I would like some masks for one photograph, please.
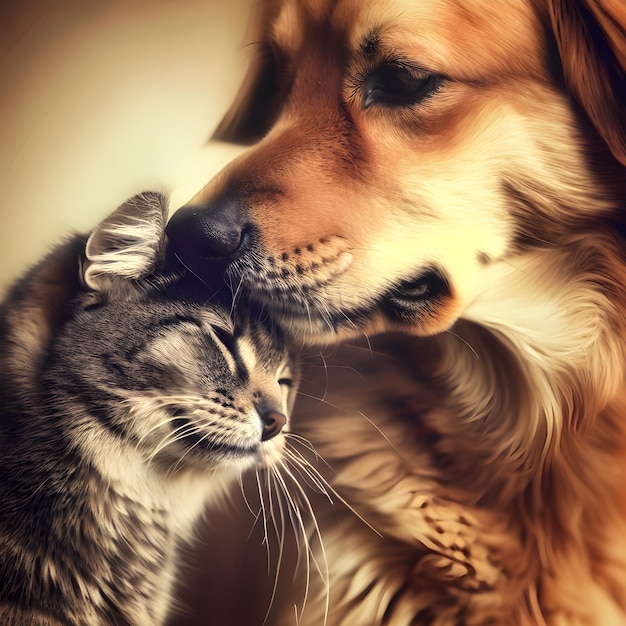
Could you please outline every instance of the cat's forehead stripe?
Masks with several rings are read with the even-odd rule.
[[[225,360],[233,376],[237,376],[238,368],[237,363],[235,358],[229,349],[216,337],[216,344]]]
[[[253,371],[257,363],[257,356],[253,342],[247,337],[240,337],[237,342],[238,350],[238,355],[246,371],[250,372]]]

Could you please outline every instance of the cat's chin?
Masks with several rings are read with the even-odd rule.
[[[282,434],[270,441],[263,442],[260,449],[260,453],[257,459],[257,465],[262,468],[270,468],[281,464],[284,456],[285,443],[285,436]]]

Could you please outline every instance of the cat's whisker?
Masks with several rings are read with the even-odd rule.
[[[303,554],[306,560],[305,575],[305,587],[301,612],[303,611],[306,606],[310,589],[311,571],[311,556],[312,554],[307,532],[299,505],[294,498],[281,476],[279,468],[273,468],[277,483],[281,491],[286,498],[289,504],[290,519],[296,540],[297,550],[297,559],[294,572],[294,577],[299,570]]]
[[[209,450],[214,449],[222,444],[226,444],[230,441],[227,436],[220,438],[216,436],[216,433],[211,433],[205,432],[204,427],[201,425],[194,424],[195,430],[179,434],[177,440],[192,435],[197,435],[203,433],[201,437],[192,445],[187,447],[184,453],[180,455],[176,463],[172,466],[171,471],[173,475],[182,466],[185,459],[197,448],[203,446]],[[211,438],[212,438],[209,445],[205,443]]]
[[[273,492],[271,488],[270,480],[271,474],[270,472],[264,472],[266,486],[267,492],[267,501],[269,512],[269,517],[271,522],[274,529],[275,534],[279,537],[280,533],[278,526],[274,509],[274,503]],[[283,545],[280,546],[279,562],[282,556],[282,551]]]
[[[267,512],[263,495],[259,473],[258,468],[255,472],[256,481],[260,500],[260,504],[262,513],[263,531],[264,537],[262,543],[266,546],[267,558],[268,576],[270,572],[270,552],[268,532],[267,521]]]
[[[295,564],[293,580],[295,582],[296,578],[301,566],[303,556],[308,557],[309,544],[307,533],[299,532],[298,530],[301,518],[302,519],[299,505],[294,508],[288,506],[289,520],[294,533],[294,537],[296,542],[296,564]]]
[[[282,472],[286,473],[293,482],[296,492],[300,494],[305,510],[313,525],[313,531],[319,545],[321,558],[323,567],[319,562],[314,552],[311,548],[310,541],[308,551],[311,555],[311,559],[324,584],[325,596],[324,623],[326,625],[329,610],[330,594],[330,573],[328,561],[320,527],[313,508],[305,491],[287,465],[283,463],[281,467],[280,479],[285,488]],[[299,507],[298,506],[299,519],[302,520]]]
[[[195,436],[204,432],[200,425],[190,422],[182,425],[170,431],[162,438],[149,457],[149,462],[151,462],[165,449],[178,441],[181,441],[190,436]],[[209,436],[205,433],[201,439],[192,446],[188,447],[179,457],[176,463],[170,469],[170,475],[175,474],[183,462],[186,457],[190,454],[192,450]],[[170,418],[170,422],[176,418]]]
[[[373,349],[369,335],[366,331],[359,329],[364,338],[368,345],[368,351],[370,355],[370,357],[373,357],[374,353]]]
[[[264,511],[260,503],[258,510],[255,511],[252,505],[246,492],[245,484],[243,478],[243,474],[239,478],[240,488],[244,502],[250,513],[254,519],[252,524],[248,533],[247,540],[251,538],[255,528],[260,519],[263,519],[263,523],[265,526]],[[258,467],[255,472],[258,474]],[[258,478],[257,483],[258,485]]]
[[[297,457],[286,451],[285,456],[285,462],[297,472],[302,479],[302,481],[312,486],[317,491],[328,499],[331,504],[334,503],[330,492],[327,490],[328,484],[321,476],[317,476],[310,471],[306,466],[309,463],[305,460]]]
[[[175,252],[174,255],[176,259],[180,262],[183,267],[196,278],[204,285],[208,287],[208,283],[183,260],[177,252]]]
[[[159,430],[166,426],[176,419],[176,416],[168,414],[162,419],[158,421],[154,422],[154,415],[169,409],[179,409],[183,408],[190,414],[203,407],[202,399],[187,395],[173,396],[158,396],[142,399],[139,405],[136,399],[133,401],[128,400],[124,403],[128,406],[128,420],[136,420],[141,423],[146,422],[150,426],[142,430],[141,437],[144,442],[155,431]],[[143,418],[147,415],[151,416],[150,421]]]
[[[173,431],[169,431],[164,435],[161,438],[152,448],[150,454],[146,458],[146,463],[151,464],[160,453],[168,447],[175,443],[179,438]],[[140,441],[143,443],[147,439],[147,435],[142,437],[141,437]]]
[[[342,316],[348,323],[348,327],[352,329],[353,330],[353,334],[357,335],[361,333],[361,329],[344,311],[340,311],[340,312]]]
[[[405,460],[402,454],[380,427],[370,418],[364,413],[362,411],[356,410],[356,412],[362,417],[384,438],[387,443],[401,459]],[[321,402],[330,407],[339,411],[341,411],[340,407],[320,397],[298,390],[297,394],[303,397],[315,400]]]
[[[285,432],[284,435],[287,440],[291,442],[300,444],[309,450],[315,455],[316,459],[321,461],[329,467],[331,467],[318,453],[313,445],[309,440],[302,436],[297,433],[291,432]]]
[[[339,493],[325,478],[313,464],[292,447],[285,450],[285,462],[291,461],[293,467],[302,475],[302,472],[306,473],[307,477],[317,486],[321,493],[327,497],[332,504],[331,494],[354,514],[359,519],[374,532],[381,537],[384,537],[380,532],[346,501]],[[324,462],[332,471],[332,468],[324,461]]]
[[[304,300],[304,304],[306,309],[306,313],[309,321],[309,327],[311,332],[314,332],[314,329],[313,318],[311,314],[310,306],[308,300]]]
[[[363,412],[359,410],[355,412],[362,417],[380,434],[387,443],[391,449],[395,452],[397,456],[403,460],[408,463],[408,462],[400,451],[379,426],[370,418]]]
[[[311,442],[303,436],[292,433],[286,434],[288,444],[285,449],[284,459],[291,459],[294,463],[298,465],[314,467],[309,459],[299,450],[295,446],[296,444],[302,446],[308,450],[313,454],[316,461],[321,461],[328,469],[332,471],[332,467],[317,453],[315,448]],[[326,482],[325,478],[315,470],[319,475],[320,482],[327,487],[331,488]]]
[[[369,335],[364,332],[358,334],[362,335],[368,345],[365,347],[353,341],[346,341],[346,346],[349,346],[350,350],[353,351],[365,352],[372,357],[378,356],[391,361],[392,362],[398,362],[398,357],[380,350],[375,350],[371,343]],[[357,373],[359,372],[354,367],[349,367]]]
[[[189,455],[193,452],[194,448],[199,447],[201,443],[207,440],[208,434],[205,433],[198,441],[191,446],[187,447],[183,453],[179,455],[179,456],[175,463],[170,467],[169,472],[170,476],[174,476],[177,472],[184,464],[184,462]],[[172,443],[183,440],[185,437],[198,435],[203,432],[200,427],[197,427],[193,430],[178,434]]]
[[[302,520],[298,503],[287,488],[280,475],[280,469],[273,466],[270,470],[276,483],[285,496],[289,505],[287,509],[292,527],[294,531],[294,537],[296,542],[297,552],[297,558],[296,569],[298,569],[301,557],[303,547],[308,548],[308,542],[307,535],[302,524]]]
[[[326,606],[329,602],[329,569],[320,528],[307,494],[290,468],[296,468],[300,475],[307,478],[314,488],[322,493],[330,500],[330,495],[325,487],[323,478],[307,471],[302,465],[309,463],[297,452],[292,454],[288,447],[283,451],[283,458],[278,465],[270,465],[267,469],[267,480],[264,486],[257,471],[257,485],[262,504],[264,524],[269,516],[279,540],[276,573],[270,601],[265,618],[265,623],[269,617],[278,589],[278,580],[284,565],[284,555],[286,536],[286,522],[288,518],[292,528],[296,547],[296,562],[294,576],[301,568],[301,558],[305,559],[305,587],[300,611],[295,607],[297,623],[307,604],[312,586],[312,573],[315,569],[323,581],[326,592]],[[317,557],[309,538],[309,534],[305,520],[305,513],[307,519],[311,519],[314,536],[319,544],[321,562]],[[296,436],[297,439],[301,439],[300,445],[312,447],[306,439]],[[265,535],[267,540],[267,526],[265,526]],[[272,501],[276,495],[276,504]],[[289,478],[289,486],[285,480]]]
[[[270,512],[274,526],[278,539],[278,555],[273,585],[268,607],[262,624],[264,625],[269,617],[277,593],[279,578],[284,556],[285,532],[286,523],[282,500],[279,496],[276,499],[279,511],[280,527],[280,532],[279,532],[274,512],[273,506],[270,506]],[[268,473],[266,471],[268,495],[270,502],[273,500],[272,495],[275,491],[272,487],[272,482],[277,478],[273,466]]]
[[[188,423],[168,431],[161,439],[159,443],[154,448],[148,458],[149,462],[153,461],[166,448],[190,435],[196,434],[201,431],[194,424]],[[162,427],[174,421],[175,418],[169,418],[168,420],[164,420],[160,425]],[[151,433],[156,429],[150,429]]]
[[[250,511],[254,517],[254,520],[247,537],[248,541],[250,539],[255,528],[258,522],[262,517],[263,516],[263,512],[261,508],[259,508],[259,509],[255,514],[254,511]],[[264,525],[265,524],[265,520],[263,520]]]
[[[237,303],[243,284],[243,277],[240,277],[239,282],[235,290],[233,291],[231,286],[232,301],[230,313],[231,317],[234,315],[235,307]]]
[[[296,626],[299,626],[300,622],[301,614],[299,616],[298,612],[298,608],[296,604],[294,604],[294,612],[295,622]]]
[[[250,503],[247,495],[245,489],[245,485],[243,479],[243,475],[244,474],[240,475],[238,480],[243,500],[249,512],[255,517],[255,521],[250,532],[251,533],[261,513],[260,508],[255,514],[255,512]]]
[[[324,368],[325,378],[325,385],[324,390],[322,396],[322,400],[325,400],[328,394],[329,390],[329,381],[330,379],[328,369],[328,364],[322,350],[319,354]]]

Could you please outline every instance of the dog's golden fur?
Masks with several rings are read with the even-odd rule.
[[[217,135],[225,139],[245,139],[257,132],[263,138],[201,193],[195,204],[236,200],[254,230],[253,244],[229,267],[228,274],[284,320],[295,333],[317,342],[375,333],[372,352],[343,345],[333,359],[354,368],[330,368],[328,387],[312,379],[307,393],[326,399],[301,404],[300,426],[332,468],[332,484],[381,536],[342,506],[318,508],[330,571],[329,625],[488,625],[614,626],[626,624],[626,252],[621,225],[626,207],[626,141],[625,124],[626,6],[620,0],[277,0],[261,4],[259,39],[271,53],[274,69],[266,72],[261,54],[239,99]],[[299,624],[320,625],[324,616],[324,592],[312,594]],[[273,90],[267,88],[268,75],[277,81]]]

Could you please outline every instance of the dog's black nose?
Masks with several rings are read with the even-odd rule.
[[[177,253],[186,259],[205,259],[209,257],[219,257],[224,259],[233,256],[240,251],[244,244],[245,218],[240,203],[231,199],[224,200],[207,205],[193,205],[185,206],[174,213],[167,226],[166,233]]]

